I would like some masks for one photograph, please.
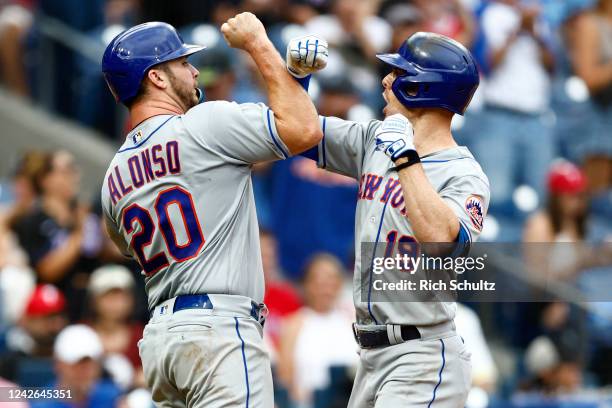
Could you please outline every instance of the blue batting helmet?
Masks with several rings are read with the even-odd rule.
[[[377,55],[379,59],[388,64],[405,72],[393,81],[392,90],[397,99],[405,106],[410,108],[419,107],[439,107],[463,115],[479,84],[479,75],[476,63],[470,52],[457,41],[441,35],[431,33],[419,32],[409,37],[400,48],[398,53]]]
[[[155,65],[168,61],[193,54],[205,48],[201,46],[185,44],[175,28],[167,23],[159,22],[150,22],[135,26],[122,32],[112,40],[105,50],[102,61],[102,70],[107,83],[116,100],[125,103],[137,95],[146,72]]]

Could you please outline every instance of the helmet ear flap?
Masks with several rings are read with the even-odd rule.
[[[411,106],[411,99],[420,97],[423,90],[423,86],[428,84],[422,84],[409,81],[409,75],[404,75],[406,76],[397,77],[394,81],[392,85],[392,90],[396,97],[403,105],[408,107]]]
[[[120,102],[120,98],[117,92],[113,86],[112,84],[112,80],[109,79],[107,74],[103,72],[103,76],[108,88],[113,96],[116,102]]]

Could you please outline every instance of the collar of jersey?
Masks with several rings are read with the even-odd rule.
[[[167,118],[148,135],[136,144],[128,147],[123,147],[117,152],[120,153],[136,149],[143,145],[145,143],[159,130],[167,123],[171,120],[177,116],[175,115],[171,115]],[[147,122],[153,119],[158,118],[158,116],[154,116],[142,122],[133,130],[126,135],[126,141],[124,145],[128,144],[130,135],[139,127],[141,127]],[[164,115],[158,115],[161,116],[166,116]]]
[[[437,151],[426,155],[421,157],[421,163],[437,163],[450,161],[454,160],[469,159],[473,159],[473,157],[469,151],[465,146],[456,146]]]

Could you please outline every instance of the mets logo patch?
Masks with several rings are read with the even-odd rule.
[[[482,230],[484,218],[481,199],[479,196],[471,195],[466,201],[465,208],[470,218],[472,223],[477,230],[480,231]]]

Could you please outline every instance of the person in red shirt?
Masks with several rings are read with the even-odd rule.
[[[22,386],[43,386],[54,378],[52,359],[54,342],[60,331],[67,325],[68,321],[65,314],[66,300],[63,294],[54,286],[50,284],[38,284],[31,294],[17,326],[11,328],[7,334],[7,344],[8,350],[0,356],[0,376],[10,381],[15,382]]]

